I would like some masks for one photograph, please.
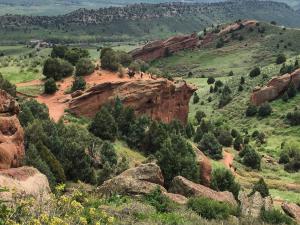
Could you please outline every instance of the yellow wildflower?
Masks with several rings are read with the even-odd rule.
[[[40,217],[41,222],[47,223],[49,220],[49,216],[46,214],[41,214]]]
[[[71,203],[71,205],[74,209],[79,210],[83,210],[83,205],[82,207],[81,203],[77,202],[79,201],[73,200]]]
[[[108,223],[112,224],[114,221],[114,217],[109,217],[108,219]]]
[[[81,224],[86,225],[87,223],[87,219],[83,217],[80,217],[79,219]]]
[[[92,216],[94,216],[96,213],[96,209],[94,208],[90,208],[89,210],[89,214]]]

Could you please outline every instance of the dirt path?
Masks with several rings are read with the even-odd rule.
[[[44,94],[36,97],[38,102],[46,104],[49,109],[49,113],[51,118],[56,122],[63,116],[66,109],[68,109],[68,102],[71,98],[70,94],[64,93],[71,88],[73,81],[73,77],[69,77],[61,81],[57,82],[58,90],[54,95],[48,95]],[[116,73],[100,69],[96,71],[90,75],[84,77],[87,84],[87,87],[91,87],[97,84],[108,82],[126,81],[135,80],[148,80],[153,79],[150,74],[142,73],[144,74],[137,73],[133,78],[129,78],[125,70],[125,74],[123,78],[120,78],[118,74]],[[44,82],[41,80],[33,80],[33,81],[21,83],[16,84],[17,87],[23,87],[37,85],[42,85]]]

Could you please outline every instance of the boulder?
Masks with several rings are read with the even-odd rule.
[[[130,52],[131,56],[132,54],[133,59],[138,59],[142,60],[146,62],[165,57],[173,53],[186,49],[192,49],[198,46],[199,42],[199,38],[198,38],[196,33],[194,33],[190,35],[182,35],[174,36],[168,39],[164,40],[155,41],[147,44],[141,48],[136,49]]]
[[[224,202],[237,206],[237,203],[232,193],[227,191],[221,192],[216,191],[209,188],[200,184],[197,184],[181,176],[178,176],[173,179],[171,186],[169,190],[172,193],[174,193],[182,195],[188,197],[194,196],[200,197],[204,197],[215,200],[220,202]]]
[[[239,30],[245,27],[255,27],[257,23],[257,21],[253,20],[244,20],[246,21],[238,22],[234,23],[227,26],[221,30],[218,34],[220,36],[227,34],[234,31]]]
[[[201,151],[195,146],[193,146],[196,156],[197,163],[199,164],[200,168],[200,177],[202,184],[206,186],[210,186],[211,176],[212,170],[212,166],[210,161],[208,157]]]
[[[162,121],[168,123],[176,119],[186,124],[188,115],[190,98],[193,94],[196,88],[190,86],[183,81],[173,82],[162,78],[157,79],[145,80],[124,80],[112,82],[106,82],[93,86],[81,95],[72,99],[69,104],[69,110],[76,115],[80,116],[93,117],[103,105],[112,102],[118,97],[119,97],[123,104],[134,109],[137,115],[147,115],[153,119]]]
[[[255,192],[253,195],[249,196],[244,192],[240,192],[238,198],[241,204],[241,214],[244,216],[250,216],[256,218],[258,218],[260,215],[261,211],[264,207],[265,210],[271,210],[273,207],[273,201],[271,197],[270,196],[263,198],[259,192]]]
[[[300,206],[294,203],[290,203],[284,202],[281,206],[284,212],[288,215],[293,218],[300,224]]]
[[[116,193],[119,194],[126,194],[133,195],[148,194],[153,191],[157,188],[160,188],[162,192],[167,192],[165,188],[161,186],[164,181],[160,168],[156,164],[152,163],[144,164],[137,167],[129,169],[125,171],[119,175],[111,179],[104,182],[101,186],[97,188],[100,193],[106,196],[109,196]]]
[[[47,200],[50,196],[50,189],[48,181],[46,176],[40,173],[37,169],[30,167],[21,167],[17,168],[13,168],[5,170],[0,171],[0,188],[8,190],[4,192],[0,192],[0,199],[7,201],[12,201],[14,196],[24,196],[28,197],[30,196],[36,199],[41,200]]]
[[[251,101],[251,103],[258,106],[266,102],[276,99],[286,91],[291,83],[293,83],[296,88],[300,88],[300,69],[296,69],[293,73],[289,74],[284,74],[284,75],[272,78],[267,84],[267,85],[261,88],[257,88],[257,87],[253,90],[250,101]]]
[[[19,112],[19,107],[16,101],[8,94],[4,91],[0,90],[0,169],[6,169],[13,168],[21,166],[24,156],[25,152],[24,145],[24,132],[17,117],[17,113]]]
[[[163,192],[163,195],[167,196],[170,200],[178,204],[183,205],[187,204],[188,200],[185,196],[178,194]]]

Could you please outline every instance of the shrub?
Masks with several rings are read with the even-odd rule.
[[[59,45],[57,45],[53,47],[51,53],[51,57],[54,58],[65,58],[66,53],[68,50],[67,46]]]
[[[260,156],[254,149],[250,148],[245,152],[244,153],[243,160],[243,164],[254,169],[258,169],[258,171],[261,167],[261,158]]]
[[[194,211],[202,217],[208,219],[217,219],[221,220],[226,219],[232,214],[234,214],[235,210],[233,207],[226,203],[220,202],[211,199],[200,197],[196,197],[198,198],[190,198],[188,202],[188,208],[192,209]]]
[[[89,128],[90,132],[94,134],[96,136],[104,140],[106,140],[115,141],[115,140],[117,136],[117,125],[115,120],[112,115],[107,108],[107,107],[103,106],[101,109],[96,115],[91,124]]]
[[[193,104],[197,104],[200,100],[199,96],[198,95],[196,91],[193,96]]]
[[[217,80],[215,83],[215,86],[220,87],[224,86],[223,85],[223,82],[221,80]],[[228,86],[227,85],[227,87],[228,87]]]
[[[257,111],[258,111],[256,106],[251,104],[249,105],[248,106],[245,113],[247,117],[251,117],[256,115]]]
[[[76,65],[78,61],[82,58],[88,58],[90,56],[88,51],[87,49],[77,48],[78,47],[70,49],[69,49],[66,51],[64,59],[66,60],[73,65]]]
[[[283,54],[279,54],[276,59],[276,64],[281,64],[285,62],[286,62],[286,56]]]
[[[226,147],[230,147],[232,144],[233,139],[230,132],[226,130],[222,130],[219,135],[218,138],[219,143],[224,146]]]
[[[295,126],[300,125],[300,111],[298,110],[293,111],[295,112],[289,112],[286,116],[286,118],[292,126]]]
[[[101,51],[101,57],[100,55],[101,63],[101,67],[104,69],[112,70],[113,71],[117,71],[119,67],[119,63],[117,55],[113,49],[109,48],[103,48]]]
[[[193,124],[189,122],[186,127],[185,131],[186,135],[188,138],[192,138],[195,134],[195,130],[193,125],[191,125]]]
[[[75,75],[77,76],[81,76],[88,75],[94,72],[95,67],[93,63],[90,59],[86,58],[83,58],[79,60],[76,64],[76,70]]]
[[[3,75],[0,72],[0,89],[4,90],[12,96],[16,96],[16,86],[10,83],[8,80],[4,79]]]
[[[81,77],[75,77],[75,78],[72,85],[71,90],[73,92],[79,90],[84,90],[86,87],[86,83],[83,77],[79,76]]]
[[[289,160],[289,156],[287,152],[281,152],[279,160],[280,165],[281,164],[285,164],[289,163],[290,159]]]
[[[56,85],[56,83],[54,79],[53,78],[49,78],[49,80],[48,78],[44,84],[44,92],[47,94],[54,94],[58,89]]]
[[[215,79],[213,77],[209,77],[207,80],[207,82],[209,85],[215,83]]]
[[[263,210],[262,209],[261,215],[261,219],[265,222],[271,224],[282,224],[291,225],[295,224],[292,219],[288,216],[282,213],[278,210],[277,209],[273,209],[269,211]]]
[[[242,147],[243,141],[243,140],[241,136],[237,136],[234,141],[233,146],[235,150],[240,151]]]
[[[269,103],[265,103],[261,105],[258,110],[258,115],[261,117],[265,117],[269,116],[272,112],[272,109],[270,104]]]
[[[221,159],[222,157],[222,147],[219,143],[215,136],[210,132],[204,134],[198,146],[199,148],[212,158],[215,159]]]
[[[158,212],[162,212],[163,213],[172,211],[174,207],[174,203],[166,196],[162,194],[162,192],[158,186],[157,188],[145,196],[144,198],[147,203],[155,207]]]
[[[223,38],[220,38],[217,43],[216,46],[216,48],[222,48],[224,46],[225,42]]]
[[[261,74],[261,71],[259,67],[255,67],[254,69],[250,71],[249,76],[251,77],[255,77]]]
[[[231,132],[231,136],[234,138],[238,137],[239,136],[240,136],[239,132],[235,129],[232,129]]]
[[[242,86],[245,82],[245,79],[246,78],[242,77],[240,79],[240,83]]]
[[[202,119],[206,117],[206,114],[202,111],[199,110],[197,111],[196,112],[195,118],[199,125],[201,123]]]
[[[211,181],[211,186],[214,190],[221,191],[228,191],[232,192],[237,199],[240,188],[240,186],[236,181],[235,183],[235,178],[231,172],[228,169],[218,168],[213,171]]]
[[[64,60],[56,58],[50,58],[45,61],[43,69],[43,74],[48,78],[52,78],[57,81],[61,79],[70,75],[72,75],[74,67],[73,69],[73,67],[70,63]]]
[[[293,82],[291,82],[288,88],[287,93],[288,97],[291,98],[295,97],[297,93],[297,90]]]
[[[234,75],[233,71],[230,71],[228,74],[228,76],[233,76]]]
[[[269,196],[269,191],[268,187],[263,178],[260,178],[258,182],[254,184],[253,189],[252,187],[252,191],[250,195],[254,194],[255,192],[259,192],[263,198],[264,198],[268,196]]]
[[[186,177],[186,178],[195,182],[199,182],[199,168],[196,161],[196,156],[194,151],[192,147],[181,135],[171,134],[163,143],[161,148],[159,150],[156,155],[158,160],[158,164],[160,167],[164,176],[166,184],[168,187],[174,177],[180,175]]]

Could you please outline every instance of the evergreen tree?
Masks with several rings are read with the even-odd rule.
[[[234,141],[233,146],[235,150],[240,151],[243,143],[243,140],[241,136],[240,135],[236,137]]]
[[[149,129],[146,133],[145,137],[143,141],[144,142],[143,146],[145,146],[143,148],[147,154],[153,154],[160,149],[164,141],[168,136],[168,134],[167,130],[163,124],[156,121],[152,121],[151,125],[150,125]]]
[[[297,90],[293,82],[291,82],[288,88],[287,93],[288,97],[291,98],[295,97],[297,93]]]
[[[14,96],[15,98],[16,94],[16,86],[10,83],[8,80],[4,79],[3,75],[0,72],[0,89],[4,90],[5,91],[12,96]]]
[[[71,90],[73,92],[77,91],[78,90],[84,90],[86,87],[86,83],[83,77],[79,76],[80,77],[75,77],[75,78],[72,85]]]
[[[258,169],[258,171],[261,167],[261,157],[259,155],[254,149],[250,148],[245,152],[244,153],[243,160],[243,164],[245,164],[245,165],[254,169]]]
[[[219,143],[215,136],[211,133],[210,132],[204,134],[198,146],[200,150],[201,150],[205,153],[212,158],[217,160],[222,158],[222,147]]]
[[[193,96],[193,104],[197,104],[200,100],[199,96],[198,95],[196,91]]]
[[[210,84],[211,84],[215,83],[215,79],[212,77],[210,77],[207,79],[207,83]]]
[[[195,131],[194,127],[191,122],[188,122],[187,126],[186,127],[186,134],[188,138],[191,138],[195,135]]]
[[[78,76],[90,75],[91,74],[94,72],[95,66],[91,60],[87,58],[81,58],[76,64],[76,70],[75,75]]]
[[[221,130],[221,131],[218,137],[218,140],[220,144],[226,147],[230,147],[232,145],[233,139],[230,132],[226,130]]]
[[[58,89],[56,85],[55,80],[53,78],[49,78],[49,80],[48,78],[44,84],[44,90],[46,94],[54,94]]]
[[[259,107],[258,114],[260,117],[265,117],[269,116],[272,112],[272,110],[271,106],[268,102],[263,104]]]
[[[255,192],[259,192],[264,199],[265,197],[269,196],[269,191],[268,187],[263,178],[260,178],[258,182],[254,184],[252,191],[250,195],[254,194]]]
[[[21,106],[21,110],[18,116],[21,124],[24,128],[25,127],[34,120],[33,114],[32,113],[29,107],[25,105],[22,108]]]
[[[257,107],[254,105],[251,104],[249,105],[248,106],[245,113],[247,117],[251,117],[256,115],[257,113]]]
[[[200,124],[202,120],[202,119],[206,117],[206,114],[202,111],[198,110],[197,112],[196,110],[195,118],[198,124]]]

